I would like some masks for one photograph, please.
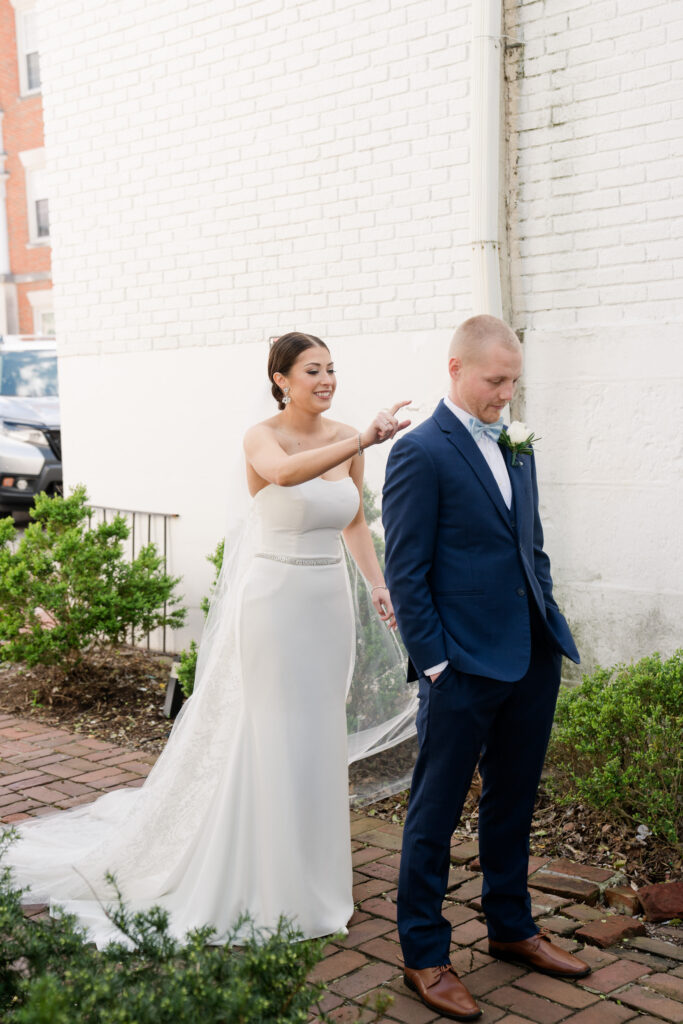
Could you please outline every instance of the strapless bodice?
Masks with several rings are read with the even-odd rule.
[[[296,557],[336,556],[340,554],[339,534],[351,521],[356,514],[359,504],[358,490],[350,477],[329,481],[319,477],[300,484],[287,487],[270,484],[258,492],[254,500],[257,512],[258,528],[257,551]]]

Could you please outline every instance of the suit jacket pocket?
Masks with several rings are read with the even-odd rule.
[[[449,662],[447,666],[442,670],[434,681],[429,680],[430,684],[433,689],[441,689],[443,685],[448,683],[448,682],[455,673],[453,665]]]

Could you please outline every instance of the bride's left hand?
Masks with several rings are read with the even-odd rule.
[[[380,617],[387,625],[391,630],[397,630],[397,625],[393,607],[388,589],[385,587],[378,587],[372,590],[372,602]]]

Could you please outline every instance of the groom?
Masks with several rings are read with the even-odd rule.
[[[513,395],[522,369],[521,345],[512,330],[496,317],[481,315],[467,320],[457,328],[449,352],[450,392],[429,419],[395,443],[388,462],[382,509],[386,538],[386,576],[401,633],[410,656],[409,679],[419,679],[418,754],[403,841],[398,897],[398,926],[405,963],[404,978],[428,1007],[457,1020],[472,1020],[480,1015],[477,1005],[449,964],[451,925],[440,913],[448,879],[450,843],[477,763],[483,780],[479,812],[479,850],[483,877],[482,906],[487,919],[490,955],[567,979],[588,975],[588,966],[540,933],[532,918],[527,887],[529,833],[534,803],[551,727],[559,685],[562,654],[578,663],[579,656],[566,622],[553,599],[549,560],[543,549],[534,454],[514,454],[500,441],[502,411]]]

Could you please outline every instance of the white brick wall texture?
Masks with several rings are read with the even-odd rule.
[[[506,33],[522,45],[515,59],[509,161],[511,169],[512,317],[514,326],[523,331],[526,351],[525,416],[542,437],[539,453],[547,542],[553,556],[559,596],[572,621],[587,666],[633,658],[659,648],[665,654],[681,644],[683,550],[680,540],[680,510],[682,502],[683,320],[683,72],[679,56],[683,26],[683,8],[672,0],[633,0],[505,2]]]
[[[174,571],[184,573],[187,601],[195,608],[211,573],[201,556],[215,546],[225,499],[221,468],[237,444],[231,425],[244,398],[244,376],[265,362],[268,337],[298,326],[329,339],[341,369],[340,409],[365,416],[394,398],[413,397],[418,420],[445,389],[445,349],[453,326],[472,311],[469,258],[470,0],[245,0],[228,6],[220,0],[118,0],[40,0],[47,147],[52,179],[53,270],[63,389],[67,480],[84,480],[98,503],[180,512],[174,539]],[[676,540],[681,495],[681,197],[683,93],[680,50],[683,12],[676,0],[505,0],[507,91],[507,223],[509,318],[525,339],[524,415],[543,440],[538,454],[547,534],[559,595],[573,622],[587,667],[675,647],[682,613],[683,554]]]
[[[469,291],[467,239],[468,144],[467,140],[468,6],[441,1],[350,3],[339,0],[265,0],[226,6],[223,2],[174,0],[144,5],[126,0],[115,5],[43,2],[49,143],[54,176],[53,219],[60,229],[55,245],[64,355],[253,341],[298,324],[314,324],[325,337],[348,337],[367,331],[450,331],[454,305],[467,303]],[[82,302],[84,268],[90,301]]]

